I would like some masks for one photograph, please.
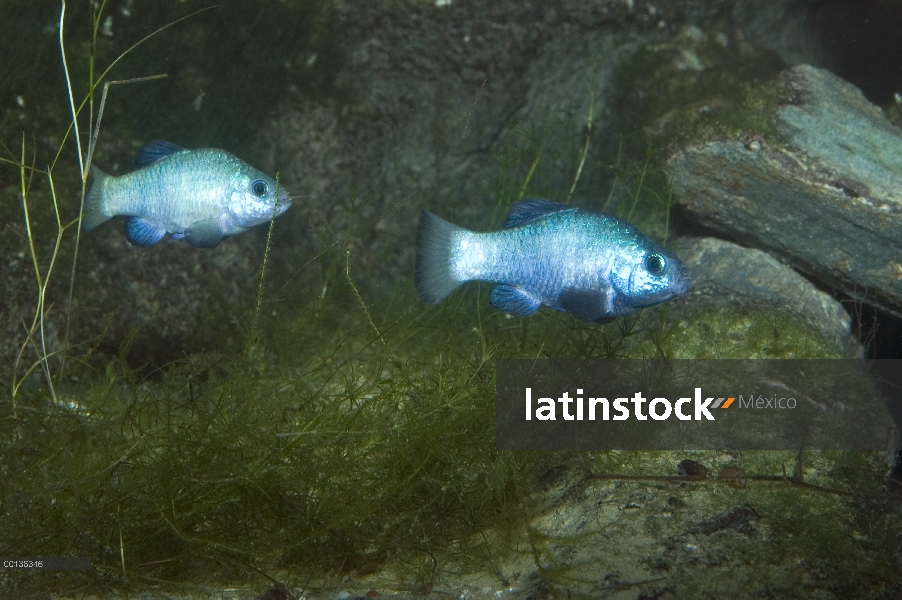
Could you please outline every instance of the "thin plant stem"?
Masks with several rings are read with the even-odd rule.
[[[57,226],[57,234],[47,272],[42,274],[32,231],[28,195],[29,187],[24,176],[27,169],[25,162],[25,142],[23,134],[20,170],[21,192],[26,225],[26,236],[36,278],[38,301],[32,326],[26,329],[26,338],[21,347],[14,365],[12,394],[14,414],[16,398],[19,387],[28,377],[37,365],[40,365],[48,384],[51,396],[55,401],[57,397],[49,367],[48,358],[59,352],[48,353],[46,345],[45,323],[46,307],[46,293],[61,246],[65,231],[75,223],[74,221],[64,225],[61,220],[59,206],[52,174],[49,168],[44,172],[48,178]],[[30,344],[34,344],[39,359],[25,372],[21,379],[17,379],[18,366],[25,349]],[[39,346],[33,342],[36,334],[39,338]],[[32,168],[29,172],[34,173],[36,169]]]
[[[518,197],[518,201],[523,199],[527,188],[540,162],[544,150],[545,144],[547,141],[547,137],[543,137],[542,144],[533,161],[521,187]]]
[[[279,196],[280,172],[277,172],[275,179],[276,184],[274,189],[275,201],[269,225],[266,243],[257,294],[253,322],[247,349],[249,353],[256,347],[258,339],[258,326],[259,316],[263,300],[265,276],[271,244],[275,220],[278,214]]]
[[[100,21],[106,4],[106,0],[102,0],[101,4],[92,3],[92,20],[93,24],[90,45],[89,68],[89,76],[88,80],[93,86],[94,77],[96,50],[96,41],[100,25]],[[88,114],[89,122],[88,132],[94,129],[93,119],[94,117],[94,99],[93,94],[89,88],[89,116]],[[88,160],[86,165],[89,169],[90,164],[90,160]],[[100,116],[98,116],[98,121],[100,120]]]
[[[624,138],[623,136],[618,134],[618,142],[617,161],[613,168],[614,177],[608,197],[603,206],[603,211],[608,212],[610,203],[613,198],[620,176],[620,166],[622,155],[622,150]]]
[[[59,38],[60,50],[66,82],[67,91],[72,115],[72,121],[78,154],[79,165],[82,178],[84,180],[86,176],[79,130],[77,126],[77,118],[78,110],[76,109],[72,84],[67,62],[64,41],[64,28],[66,8],[66,0],[61,0],[61,9],[59,21]]]
[[[204,8],[172,22],[144,37],[121,54],[95,79],[96,41],[106,0],[92,7],[93,22],[89,61],[89,89],[85,98],[77,105],[65,47],[65,24],[67,8],[66,0],[61,0],[59,18],[59,50],[65,78],[71,120],[51,164],[43,171],[26,164],[26,145],[23,133],[21,156],[19,160],[8,150],[11,160],[0,157],[0,162],[16,165],[20,171],[21,196],[26,228],[25,240],[32,260],[37,286],[37,304],[33,321],[30,327],[26,327],[26,337],[18,352],[13,368],[12,387],[13,418],[16,414],[16,399],[20,387],[39,365],[47,381],[52,398],[56,400],[57,395],[48,360],[51,356],[60,355],[59,380],[58,385],[62,385],[68,349],[74,292],[74,284],[87,183],[110,85],[133,83],[162,78],[165,74],[124,80],[104,82],[103,93],[95,124],[94,115],[94,92],[118,62],[133,50],[158,33],[188,18],[215,7]],[[61,348],[53,352],[48,352],[46,334],[47,291],[66,231],[73,225],[77,225],[75,238],[65,322],[65,332]],[[43,173],[48,179],[57,226],[57,235],[46,272],[42,272],[34,237],[29,202],[30,179],[36,173]],[[52,171],[62,152],[70,132],[74,132],[75,142],[82,185],[79,213],[76,219],[63,225]],[[89,139],[86,153],[78,121],[79,115],[87,103],[89,107]],[[28,346],[34,347],[39,357],[20,378],[18,370]]]
[[[18,367],[25,350],[33,338],[33,334],[39,323],[39,316],[41,312],[41,304],[43,283],[40,266],[34,246],[28,202],[28,188],[25,176],[26,145],[23,132],[21,146],[21,158],[19,163],[21,192],[26,231],[26,236],[35,274],[38,291],[38,305],[33,322],[30,328],[26,327],[26,338],[20,348],[13,367],[12,388],[12,399],[13,417],[16,417],[16,398],[20,382],[17,378]],[[36,365],[32,365],[26,372],[21,381],[28,377]]]
[[[594,110],[595,98],[594,90],[590,90],[591,96],[586,128],[585,140],[582,152],[582,156],[572,184],[567,197],[567,202],[569,203],[577,185],[581,175],[587,155],[590,144],[592,130]]]
[[[89,65],[89,90],[87,96],[76,108],[71,78],[67,63],[64,40],[64,26],[66,7],[66,0],[61,0],[61,8],[59,30],[60,51],[64,70],[72,120],[48,171],[52,169],[61,153],[69,132],[74,130],[82,184],[78,221],[75,237],[63,340],[63,349],[68,348],[71,325],[72,309],[74,298],[74,284],[79,252],[81,232],[81,222],[84,212],[84,205],[91,162],[99,133],[105,102],[110,85],[132,83],[165,77],[165,74],[119,81],[106,82],[104,88],[96,124],[93,123],[94,93],[97,87],[120,60],[150,38],[182,21],[214,7],[207,7],[175,20],[149,34],[131,46],[118,56],[101,74],[96,80],[94,80],[96,40],[98,34],[100,21],[106,0],[93,12],[93,24]],[[85,104],[89,103],[89,132],[93,128],[87,154],[84,153],[78,124],[78,116]],[[64,375],[67,355],[63,351],[59,373],[60,384]]]
[[[119,80],[109,81],[104,84],[101,100],[99,107],[96,125],[89,141],[86,163],[86,167],[90,169],[97,140],[99,135],[100,127],[104,112],[109,88],[114,85],[121,85],[141,82],[165,78],[169,75],[164,73],[160,74],[124,80]]]
[[[211,9],[218,8],[220,6],[211,6],[196,11],[173,21],[149,34],[134,44],[117,57],[101,74],[91,85],[88,95],[79,105],[77,109],[76,114],[80,113],[86,103],[90,103],[93,93],[103,80],[117,63],[127,55],[148,40],[165,30],[185,20]],[[73,129],[73,123],[70,123],[55,157],[51,164],[51,168],[55,165],[61,154],[63,146],[69,134]]]
[[[350,270],[350,250],[346,249],[346,278],[354,293],[361,305],[367,318],[389,355],[389,356],[393,362],[395,359],[390,348],[384,338],[382,333],[376,325],[366,304],[356,285],[354,283],[351,277]]]
[[[631,221],[633,214],[638,203],[641,192],[644,184],[644,180],[647,172],[651,156],[647,154],[646,161],[642,168],[636,192],[634,196],[631,208],[626,220]]]

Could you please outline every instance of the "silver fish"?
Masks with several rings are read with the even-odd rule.
[[[584,210],[544,200],[529,200],[513,204],[501,232],[476,233],[454,225],[427,211],[422,212],[417,236],[415,284],[420,297],[429,304],[438,303],[464,282],[474,280],[493,282],[490,301],[497,309],[515,316],[530,315],[542,305],[570,313],[582,322],[607,321],[686,293],[691,283],[686,268],[676,256],[651,240],[630,224],[604,213]]]
[[[268,221],[287,210],[291,204],[288,192],[268,176],[228,152],[217,149],[188,150],[167,142],[155,141],[140,149],[135,161],[140,169],[119,177],[111,176],[92,165],[93,183],[86,196],[82,228],[86,233],[115,215],[126,215],[125,231],[128,241],[137,246],[147,247],[157,243],[169,232],[174,239],[184,239],[196,247],[211,248],[217,246],[224,237],[236,234]]]

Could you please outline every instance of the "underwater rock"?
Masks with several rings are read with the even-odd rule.
[[[280,582],[276,582],[269,590],[257,596],[256,600],[288,600],[290,596],[286,586]]]
[[[693,532],[702,533],[708,535],[731,528],[741,533],[748,535],[753,535],[756,531],[755,526],[760,517],[757,511],[752,506],[744,505],[734,509],[727,513],[716,515],[699,523]],[[725,467],[720,476],[724,477],[723,472],[731,467]],[[737,487],[745,487],[744,478],[743,483]],[[729,475],[733,478],[737,475]]]
[[[684,459],[679,464],[677,470],[679,476],[692,478],[703,479],[707,476],[707,470],[705,466],[698,462],[690,459]]]
[[[747,245],[764,249],[784,259],[798,269],[854,298],[902,316],[902,191],[898,185],[902,172],[902,131],[887,120],[880,109],[869,103],[857,88],[826,71],[802,65],[783,72],[769,95],[767,120],[752,119],[754,130],[692,142],[675,151],[665,164],[681,205],[699,221]]]
[[[837,487],[835,463],[831,457],[819,453],[807,454],[803,465],[808,489],[780,480],[784,469],[793,469],[794,452],[745,452],[742,458],[742,475],[748,475],[745,487],[733,487],[711,478],[687,484],[674,475],[670,482],[664,477],[633,478],[602,474],[581,480],[575,470],[546,495],[550,502],[530,524],[530,547],[537,569],[553,595],[590,598],[714,598],[718,597],[759,598],[779,589],[781,597],[807,597],[798,590],[809,590],[798,582],[819,576],[819,586],[835,585],[850,588],[824,598],[867,597],[865,586],[848,570],[853,563],[838,560],[838,552],[861,556],[860,540],[833,535],[854,528],[855,513],[863,507],[844,494],[862,484]],[[816,549],[808,561],[766,560],[777,551],[798,547],[800,537]],[[854,456],[855,463],[870,465],[855,474],[863,479],[883,470],[884,457],[876,454]],[[650,457],[665,474],[684,453],[662,452]],[[716,467],[730,456],[715,451],[693,454],[696,461]],[[616,458],[631,471],[642,459],[636,454],[622,453]],[[828,519],[822,513],[804,514],[807,508],[831,505]],[[753,480],[766,474],[773,478],[768,481]]]
[[[864,349],[853,336],[851,330],[851,319],[840,303],[789,267],[764,251],[747,248],[716,238],[685,237],[675,243],[673,247],[686,264],[693,277],[692,301],[716,304],[732,303],[762,306],[770,309],[787,310],[817,330],[836,347],[843,356],[858,357],[863,355]]]
[[[738,488],[744,488],[747,484],[747,474],[741,469],[734,466],[725,466],[719,473],[718,478],[724,481],[730,486]]]

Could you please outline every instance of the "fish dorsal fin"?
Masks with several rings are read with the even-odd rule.
[[[510,210],[503,224],[503,228],[511,228],[521,226],[541,219],[551,214],[565,211],[576,210],[574,207],[541,199],[532,199],[515,203],[511,205]]]
[[[186,149],[166,141],[155,140],[142,147],[138,152],[135,158],[135,164],[140,167],[149,165],[167,156],[180,152],[185,151]]]
[[[607,322],[612,318],[609,312],[608,296],[604,291],[573,288],[567,288],[560,294],[559,301],[562,308],[579,320],[589,322]]]

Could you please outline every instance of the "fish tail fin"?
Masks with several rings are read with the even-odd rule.
[[[82,231],[87,232],[93,229],[113,216],[105,213],[104,208],[103,194],[106,181],[110,176],[102,171],[98,168],[92,165],[91,170],[93,178],[93,182],[87,192],[84,201],[84,209],[85,213],[82,218]]]
[[[438,303],[464,282],[454,273],[451,254],[455,233],[467,231],[427,211],[422,211],[417,233],[416,248],[415,287],[422,300],[430,304]]]

